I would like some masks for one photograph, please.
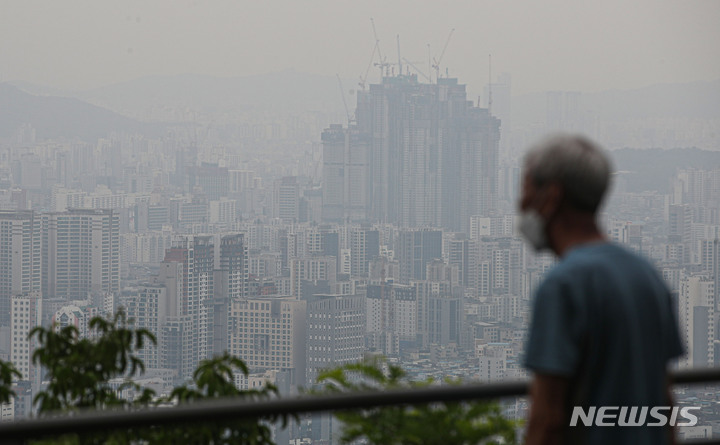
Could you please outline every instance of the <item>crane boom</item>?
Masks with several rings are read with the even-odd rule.
[[[413,68],[421,75],[430,82],[431,82],[431,79],[422,71],[414,64],[406,58],[403,58],[404,62],[409,65]]]
[[[433,66],[435,68],[436,72],[436,79],[439,79],[439,74],[440,64],[443,58],[449,44],[451,38],[455,30],[455,28],[453,28],[450,32],[444,46],[442,51],[439,57],[435,62]]]
[[[397,49],[398,61],[398,65],[399,75],[402,75],[402,64],[400,48],[400,38],[398,33],[397,38]]]
[[[374,65],[380,67],[381,76],[381,80],[383,76],[383,69],[389,65],[382,56],[379,43],[380,41],[377,34],[374,19],[370,17],[371,25],[372,23],[373,32],[376,43],[379,62]]]
[[[364,74],[360,79],[359,85],[364,92],[366,84],[367,79],[370,69],[373,65],[373,61],[375,54],[375,53],[378,49],[378,46],[377,41],[373,49],[369,63]]]
[[[373,18],[370,18],[371,24],[372,24],[373,32],[377,47],[378,51],[378,54],[381,61],[383,59],[380,51],[379,42],[380,41],[377,34],[375,25],[374,20]]]
[[[492,114],[492,105],[493,101],[492,96],[492,64],[491,53],[489,56],[489,73],[488,94],[488,113]]]
[[[345,96],[344,90],[341,79],[339,75],[340,74],[336,74],[338,81],[341,95],[346,112],[347,117],[348,121],[348,125],[349,127],[350,123],[354,121],[349,111],[349,109]]]

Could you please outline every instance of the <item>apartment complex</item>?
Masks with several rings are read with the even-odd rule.
[[[332,126],[323,132],[323,170],[325,181],[323,187],[323,219],[336,222],[347,221],[392,223],[404,228],[425,226],[442,227],[450,230],[469,232],[470,216],[491,214],[497,206],[497,180],[500,121],[491,115],[487,109],[474,107],[467,99],[465,85],[458,84],[457,79],[443,78],[432,84],[419,83],[415,74],[384,77],[381,84],[371,84],[368,91],[358,91],[356,119],[348,128]]]
[[[32,211],[0,211],[0,326],[8,326],[10,321],[11,307],[11,297],[16,294],[41,290],[41,246],[42,236],[40,218]]]
[[[39,214],[42,221],[42,297],[63,297],[79,300],[85,299],[89,293],[118,292],[120,285],[120,247],[118,214],[112,210],[86,209],[72,209],[65,212]]]
[[[305,382],[306,350],[305,346],[307,306],[307,302],[289,297],[263,297],[231,301],[229,335],[229,353],[242,358],[250,369],[275,369],[294,372],[294,383],[301,384]]]

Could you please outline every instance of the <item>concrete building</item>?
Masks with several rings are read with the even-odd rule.
[[[219,199],[221,200],[209,201],[209,217],[208,219],[211,224],[222,224],[220,223],[229,224],[237,220],[238,211],[237,210],[237,203],[235,200],[224,198]]]
[[[213,354],[220,354],[228,350],[228,333],[230,306],[232,301],[246,298],[249,294],[248,261],[248,256],[243,234],[220,235],[216,247],[216,254],[217,258],[215,262],[218,266],[214,272],[214,288],[213,303],[214,307],[213,318],[213,341],[212,350]]]
[[[301,258],[294,258],[290,260],[290,267],[291,295],[298,299],[305,295],[303,291],[306,284],[313,285],[323,284],[331,288],[336,284],[336,258],[329,256],[310,256]]]
[[[99,309],[91,304],[91,300],[84,302],[74,302],[70,305],[64,306],[54,313],[52,317],[52,323],[55,327],[55,330],[58,331],[67,326],[74,326],[78,331],[79,338],[87,338],[91,336],[89,325],[90,320],[94,317],[100,315]]]
[[[478,359],[478,380],[481,382],[495,382],[503,380],[506,376],[509,345],[501,343],[494,343],[478,342],[475,346],[475,352]]]
[[[456,236],[447,240],[447,255],[446,253],[448,264],[451,265],[456,266],[458,271],[458,282],[454,283],[465,287],[468,287],[469,275],[469,268],[470,260],[469,255],[470,241],[465,236]],[[459,235],[463,234],[455,234]]]
[[[296,177],[285,177],[275,181],[273,192],[273,216],[282,220],[283,223],[290,224],[300,222],[300,187]]]
[[[190,379],[198,363],[193,346],[195,342],[196,331],[194,327],[194,322],[189,315],[184,315],[180,316],[169,316],[165,324],[162,328],[160,340],[160,357],[161,367],[177,371],[176,383],[181,383]]]
[[[361,361],[365,348],[365,299],[363,295],[315,295],[306,299],[307,303],[307,344],[306,383],[313,385],[320,370],[332,367]]]
[[[32,356],[37,344],[36,337],[28,338],[29,331],[42,323],[42,301],[41,294],[37,291],[14,295],[11,300],[10,326],[11,339],[10,360],[22,375],[21,380],[30,381],[34,390],[38,390],[42,377],[40,371],[32,362]]]
[[[462,298],[450,296],[432,295],[428,300],[428,323],[427,340],[429,344],[436,344],[444,346],[454,343],[456,345],[460,345],[460,334],[462,330],[462,325],[463,309]]]
[[[470,215],[487,215],[495,210],[497,198],[497,175],[500,121],[489,114],[487,109],[475,108],[467,98],[465,86],[458,84],[457,79],[440,78],[435,84],[420,84],[415,74],[382,78],[382,83],[370,85],[369,91],[358,91],[356,115],[358,123],[347,130],[332,126],[324,134],[324,146],[328,154],[325,215],[330,219],[338,220],[348,214],[347,204],[361,206],[367,201],[370,222],[393,223],[403,227],[433,226],[468,232]],[[346,194],[348,182],[363,191],[357,203]],[[366,172],[368,179],[356,180]],[[363,156],[367,145],[367,157]],[[363,167],[367,158],[367,170]]]
[[[228,169],[224,167],[220,167],[216,164],[207,163],[203,162],[200,166],[195,166],[188,168],[188,192],[199,191],[206,196],[209,201],[213,201],[218,200],[222,197],[227,196],[229,189],[229,176]]]
[[[678,315],[680,332],[686,353],[680,360],[680,365],[686,367],[702,367],[713,366],[715,362],[715,339],[716,309],[714,280],[710,277],[702,275],[693,275],[684,278],[680,283],[679,302],[679,311]]]
[[[367,276],[370,261],[379,255],[380,241],[379,231],[363,227],[351,228],[350,237],[351,271],[351,276]]]
[[[400,282],[407,285],[411,280],[422,280],[426,279],[426,266],[433,260],[442,258],[442,231],[429,229],[414,229],[412,230],[403,230],[399,232],[396,253],[396,257],[400,266]]]
[[[15,294],[37,291],[41,290],[41,245],[42,236],[40,219],[33,211],[0,211],[0,326],[10,326],[11,298]]]
[[[165,270],[171,273],[166,278],[173,281],[175,297],[177,308],[175,314],[179,317],[189,317],[192,343],[184,347],[191,349],[193,362],[190,366],[194,369],[199,361],[208,358],[212,355],[212,337],[214,318],[214,306],[213,302],[214,288],[214,246],[212,236],[184,236],[177,239],[174,246],[167,250],[164,262]],[[178,333],[187,329],[183,321],[177,328]],[[182,271],[178,273],[174,264],[181,267]]]
[[[524,262],[524,245],[521,239],[506,237],[485,237],[470,244],[470,274],[468,282],[470,286],[478,290],[478,296],[499,295],[511,294],[520,295],[522,291],[522,274]]]
[[[60,213],[47,213],[41,215],[43,235],[42,242],[42,297],[65,297],[71,300],[84,300],[89,293],[118,292],[120,275],[120,243],[118,214],[112,210],[96,210],[73,209]]]
[[[148,284],[135,290],[132,295],[124,299],[128,318],[133,318],[135,327],[141,327],[149,330],[161,344],[163,340],[163,328],[166,327],[168,315],[174,315],[168,313],[169,307],[167,290],[165,286]],[[154,345],[148,342],[137,354],[143,361],[147,368],[159,368],[163,367],[161,357],[162,344]]]
[[[0,423],[11,422],[15,420],[15,409],[14,397],[11,397],[9,402],[0,404]]]
[[[340,125],[332,125],[322,133],[323,157],[322,220],[330,222],[367,222],[370,205],[371,179],[369,172],[370,160],[370,136],[362,132],[354,125],[349,128],[344,128]]]
[[[251,370],[278,370],[291,372],[294,385],[301,385],[305,384],[306,360],[306,327],[307,323],[306,302],[288,297],[270,296],[231,301],[230,309],[229,350],[232,355],[242,358]]]
[[[368,343],[370,347],[384,354],[391,355],[398,354],[402,348],[412,345],[416,345],[418,333],[418,304],[416,292],[414,287],[388,284],[368,285],[366,295],[366,331],[368,335]]]

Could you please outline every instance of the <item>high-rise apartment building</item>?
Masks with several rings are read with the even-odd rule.
[[[322,217],[324,221],[341,222],[365,222],[368,218],[369,202],[371,186],[369,173],[370,155],[370,136],[362,132],[354,125],[349,128],[345,128],[341,125],[336,124],[331,126],[322,133],[323,151],[323,196]]]
[[[213,354],[220,354],[228,349],[228,328],[230,321],[230,305],[232,301],[248,297],[248,256],[243,234],[220,235],[216,250],[218,268],[214,270],[214,291],[213,302],[214,306],[213,321],[213,344],[212,348]]]
[[[232,299],[243,298],[248,295],[248,256],[244,234],[239,233],[220,236],[219,247],[217,251],[219,258],[217,270],[225,272],[223,281],[215,283],[215,288],[219,287],[228,298]]]
[[[433,259],[442,259],[442,231],[429,229],[415,229],[411,230],[403,230],[399,232],[396,253],[396,258],[399,262],[400,268],[400,279],[401,283],[408,284],[412,280],[422,280],[426,279],[426,267]]]
[[[163,338],[163,328],[166,324],[168,315],[168,301],[167,289],[161,285],[152,285],[148,284],[137,289],[129,296],[124,299],[128,318],[133,319],[135,327],[141,327],[149,330],[159,341],[158,345],[147,342],[144,348],[137,353],[147,368],[161,368],[161,350]]]
[[[178,383],[186,381],[191,378],[193,373],[197,366],[197,361],[195,351],[191,346],[194,343],[196,331],[194,327],[194,320],[188,315],[168,317],[164,326],[163,325],[160,341],[160,359],[161,367],[176,370],[178,374],[177,379]]]
[[[404,344],[415,344],[417,340],[418,328],[418,302],[415,288],[410,286],[403,286],[383,283],[379,285],[367,285],[366,300],[366,331],[368,335],[368,344],[385,354],[397,354]]]
[[[289,297],[270,296],[231,301],[231,325],[229,331],[229,350],[232,355],[242,358],[250,369],[280,370],[289,371],[293,374],[293,384],[303,384],[305,379],[306,349],[306,302]]]
[[[298,299],[304,295],[303,289],[306,284],[312,285],[323,284],[331,288],[335,285],[336,279],[336,258],[329,256],[321,256],[308,256],[300,258],[294,258],[290,260],[290,277],[291,295]]]
[[[220,167],[216,164],[208,163],[203,162],[200,166],[195,166],[188,168],[188,192],[198,191],[202,193],[210,200],[215,200],[228,195],[229,187],[229,176],[228,169],[224,167]]]
[[[469,272],[469,253],[470,241],[464,237],[451,239],[447,243],[448,250],[447,254],[448,264],[457,266],[459,275],[457,284],[467,287],[468,286]]]
[[[428,308],[427,339],[428,343],[442,345],[447,345],[451,343],[460,344],[460,334],[462,327],[462,298],[454,296],[431,296],[428,300]]]
[[[281,219],[284,223],[291,224],[296,223],[300,221],[300,187],[297,181],[297,177],[283,177],[275,182],[273,192],[273,216]]]
[[[350,237],[351,265],[351,274],[354,276],[367,276],[370,261],[379,255],[380,235],[378,231],[364,227],[351,228]]]
[[[213,314],[214,276],[214,245],[212,236],[184,236],[177,240],[174,246],[167,250],[164,263],[173,263],[180,264],[182,268],[182,280],[176,294],[177,304],[177,315],[189,317],[190,328],[192,333],[191,349],[194,363],[193,368],[201,360],[208,358],[212,355],[212,335],[214,318]],[[186,330],[184,324],[177,332]]]
[[[319,371],[336,366],[361,361],[365,348],[365,297],[361,295],[315,295],[307,298],[307,377],[306,381],[310,384],[314,383]]]
[[[31,381],[34,389],[38,389],[41,379],[40,370],[32,362],[32,356],[37,342],[36,337],[29,338],[28,334],[35,327],[41,324],[42,316],[42,298],[38,291],[15,295],[11,298],[10,323],[11,328],[10,335],[10,360],[22,375],[21,380]]]
[[[678,312],[679,328],[686,353],[681,359],[680,364],[688,367],[700,367],[713,366],[715,362],[714,351],[716,319],[716,309],[714,281],[711,277],[704,275],[695,275],[687,277],[681,281],[680,286]]]
[[[393,223],[403,227],[433,226],[468,232],[470,215],[489,215],[496,207],[499,134],[500,121],[483,108],[476,108],[468,101],[464,85],[458,84],[457,79],[439,79],[435,84],[420,84],[415,75],[401,75],[393,77],[384,77],[382,83],[370,85],[369,91],[358,91],[357,124],[345,130],[335,126],[323,132],[324,166],[324,218],[334,220],[361,215],[362,205],[370,222]]]
[[[42,297],[65,297],[71,300],[85,300],[89,293],[118,292],[120,275],[120,251],[119,218],[117,213],[109,209],[72,209],[66,212],[42,214]]]
[[[519,296],[522,292],[522,275],[525,245],[519,238],[504,237],[492,238],[488,237],[471,242],[470,267],[469,286],[477,290],[478,296],[503,295],[510,294]]]
[[[41,245],[42,236],[40,218],[31,211],[0,211],[0,326],[9,326],[11,310],[11,297],[16,294],[41,290]]]

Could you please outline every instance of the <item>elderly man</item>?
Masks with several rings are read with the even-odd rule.
[[[607,240],[597,225],[596,215],[609,184],[611,166],[606,154],[595,143],[581,136],[557,135],[546,140],[529,151],[524,160],[522,194],[519,205],[519,230],[536,251],[549,250],[559,257],[559,262],[548,274],[537,290],[534,301],[531,325],[524,364],[535,374],[531,386],[531,406],[526,439],[528,445],[544,444],[657,445],[673,442],[671,427],[648,426],[659,422],[648,413],[653,407],[670,418],[671,399],[668,389],[667,362],[682,353],[669,292],[661,277],[646,260]],[[603,407],[604,422],[614,425],[629,420],[643,424],[639,426],[596,426],[594,414]],[[588,426],[587,416],[593,416]]]

